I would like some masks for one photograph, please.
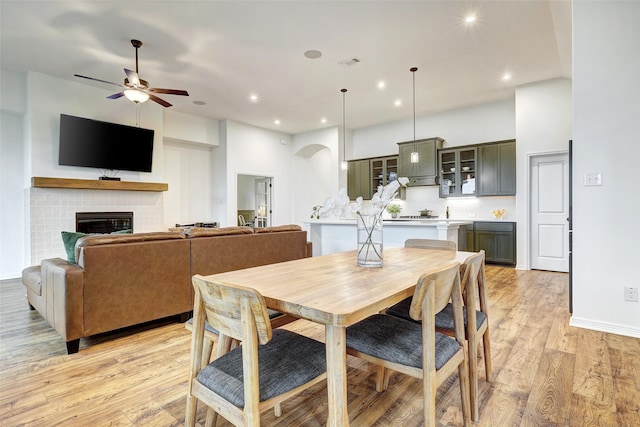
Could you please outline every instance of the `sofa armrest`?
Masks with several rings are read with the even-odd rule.
[[[68,342],[83,337],[83,292],[84,270],[78,266],[60,258],[42,260],[41,265],[42,295],[41,314],[56,331]]]

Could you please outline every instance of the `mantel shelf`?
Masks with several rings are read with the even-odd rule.
[[[168,183],[136,182],[101,180],[74,179],[60,178],[36,177],[32,177],[32,186],[40,188],[55,188],[78,189],[109,190],[144,191],[160,192],[168,190]]]

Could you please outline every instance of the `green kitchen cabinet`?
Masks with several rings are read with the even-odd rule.
[[[371,192],[376,192],[379,185],[385,186],[390,182],[398,179],[398,163],[399,161],[398,156],[388,156],[384,157],[374,158],[370,160],[371,175]]]
[[[399,150],[399,156],[398,175],[402,177],[407,177],[410,181],[410,186],[419,186],[436,185],[438,167],[437,150],[441,149],[444,141],[442,138],[435,137],[416,141],[398,142]],[[418,163],[411,163],[411,153],[416,149],[419,156]]]
[[[353,160],[348,162],[347,183],[347,187],[349,198],[353,200],[360,196],[369,201],[372,195],[371,182],[371,163],[370,159],[362,159],[360,160]]]
[[[473,235],[473,241],[474,251],[485,250],[485,261],[489,263],[515,265],[517,260],[516,257],[516,222],[508,222],[476,221],[473,225],[474,232]]]
[[[478,196],[507,196],[516,194],[516,147],[514,139],[509,141],[479,145],[478,148]]]
[[[439,150],[438,153],[438,161],[440,169],[439,190],[439,195],[441,198],[466,196],[476,196],[477,158],[477,150],[475,146],[465,146],[463,147]]]

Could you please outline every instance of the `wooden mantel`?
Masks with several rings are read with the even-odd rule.
[[[147,191],[160,192],[168,190],[168,183],[135,182],[104,180],[73,179],[63,178],[32,177],[32,187],[45,188],[87,189],[102,190],[116,190],[139,191]]]

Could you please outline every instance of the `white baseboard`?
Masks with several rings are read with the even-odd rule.
[[[591,320],[587,319],[579,318],[572,316],[569,323],[571,326],[594,330],[609,333],[626,336],[637,338],[640,338],[640,328],[631,327],[629,326]]]

